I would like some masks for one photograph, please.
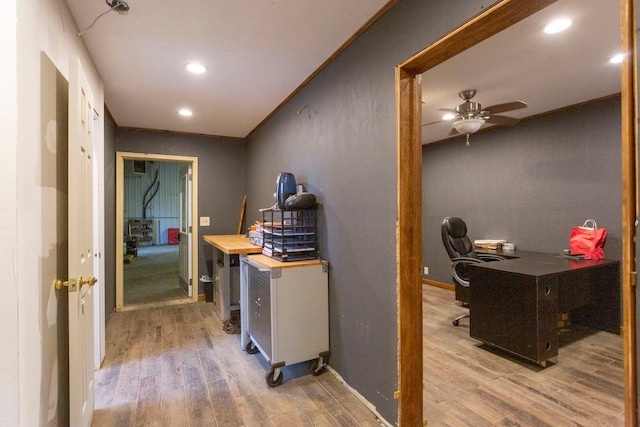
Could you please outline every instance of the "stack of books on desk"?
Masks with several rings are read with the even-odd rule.
[[[474,243],[475,247],[483,249],[494,249],[492,250],[500,249],[502,244],[507,242],[507,240],[503,239],[492,240],[490,239],[487,239],[483,240],[475,240]]]

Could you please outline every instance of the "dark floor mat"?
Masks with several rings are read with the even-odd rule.
[[[231,318],[223,322],[223,330],[228,334],[240,334],[241,330],[240,312],[236,310],[231,312]]]

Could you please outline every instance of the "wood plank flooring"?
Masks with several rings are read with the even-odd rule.
[[[621,336],[599,331],[594,331],[574,326],[561,332],[558,362],[544,369],[488,347],[469,337],[469,319],[463,319],[457,328],[450,323],[458,314],[464,314],[467,309],[459,306],[455,301],[453,292],[431,286],[423,285],[423,304],[424,396],[424,419],[432,426],[624,426],[623,345]]]
[[[248,355],[240,349],[239,335],[229,335],[222,331],[222,323],[211,304],[197,303],[114,313],[107,328],[107,354],[102,368],[97,372],[96,403],[92,426],[380,426],[376,417],[329,372],[316,377],[307,374],[307,363],[284,368],[285,379],[281,387],[269,388],[263,379],[268,367],[261,355]],[[574,327],[562,334],[558,362],[543,369],[490,348],[469,337],[467,318],[456,328],[450,321],[466,310],[455,303],[453,292],[429,286],[423,286],[424,332],[424,419],[432,426],[623,426],[623,353],[621,337],[605,332],[597,332]]]
[[[361,402],[330,372],[317,376],[308,375],[308,362],[285,367],[283,384],[275,388],[268,387],[264,379],[269,366],[261,355],[249,355],[240,349],[239,335],[229,335],[222,331],[222,324],[211,303],[195,303],[114,313],[107,327],[106,356],[103,366],[96,374],[96,403],[92,427],[115,426],[193,426],[356,426],[369,427],[381,426],[375,415]]]

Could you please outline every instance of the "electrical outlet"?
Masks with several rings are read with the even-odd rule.
[[[424,269],[424,273],[422,274],[427,275],[429,274],[429,268],[427,266],[423,267]]]
[[[210,226],[210,217],[200,217],[200,226]]]

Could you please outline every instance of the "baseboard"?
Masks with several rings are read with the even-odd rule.
[[[349,385],[331,366],[327,366],[326,368],[328,372],[335,376],[347,390],[348,390],[362,403],[376,416],[379,422],[383,425],[387,427],[393,427],[394,425],[385,420],[378,412],[374,405],[370,402],[363,396]]]
[[[422,283],[427,285],[436,287],[444,289],[451,291],[455,291],[455,285],[450,284],[436,281],[422,278]]]

